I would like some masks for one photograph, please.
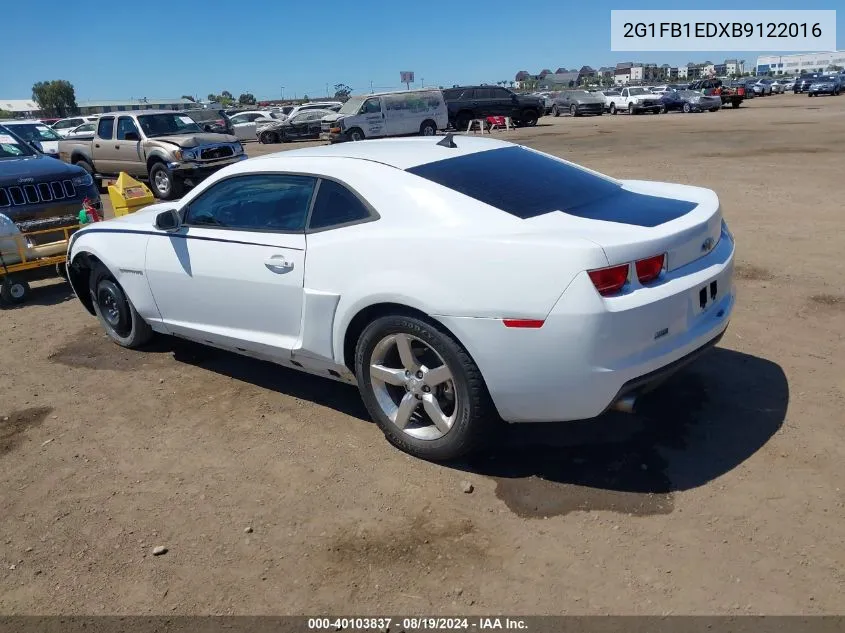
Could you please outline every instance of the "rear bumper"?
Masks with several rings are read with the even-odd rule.
[[[635,288],[617,297],[603,298],[597,293],[586,273],[580,274],[568,287],[539,329],[506,328],[499,319],[438,317],[462,342],[478,364],[499,414],[509,422],[565,421],[594,418],[602,413],[621,396],[636,390],[675,371],[700,350],[714,343],[727,327],[735,302],[733,279],[734,243],[726,233],[711,253],[690,264],[669,272],[655,285]],[[702,290],[708,299],[703,310],[699,302]],[[717,292],[711,297],[711,283]]]

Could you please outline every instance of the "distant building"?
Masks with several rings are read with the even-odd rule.
[[[42,113],[37,103],[31,100],[17,99],[0,99],[0,110],[11,112],[17,117],[37,117]]]
[[[579,85],[579,72],[567,72],[565,73],[555,73],[547,74],[539,80],[539,88],[546,90],[557,90],[576,87]]]
[[[729,59],[725,59],[725,74],[730,76],[731,75],[741,75],[745,73],[745,60]]]
[[[831,51],[833,52],[805,53],[789,55],[769,55],[757,57],[756,70],[757,75],[764,75],[770,73],[774,75],[791,75],[806,72],[824,72],[831,66],[845,67],[845,51]]]
[[[156,109],[171,110],[183,110],[198,106],[197,104],[187,99],[182,98],[176,99],[164,99],[142,98],[140,99],[110,100],[94,101],[84,101],[78,103],[80,113],[83,115],[136,110]]]

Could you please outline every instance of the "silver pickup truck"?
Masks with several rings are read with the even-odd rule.
[[[63,161],[82,167],[97,180],[124,172],[134,177],[148,180],[156,197],[167,200],[180,197],[186,184],[193,185],[214,172],[230,164],[246,159],[243,147],[236,137],[224,134],[204,132],[191,117],[179,112],[158,110],[108,113],[99,117],[93,140],[59,140],[59,156]]]

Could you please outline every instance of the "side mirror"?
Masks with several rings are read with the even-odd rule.
[[[140,141],[140,137],[138,133],[136,132],[126,132],[124,136],[124,140],[129,141]]]
[[[156,229],[168,232],[174,232],[179,230],[181,226],[181,219],[179,213],[174,208],[160,212],[156,217],[155,224]]]

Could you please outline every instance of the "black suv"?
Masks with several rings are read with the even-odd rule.
[[[466,130],[471,119],[482,119],[488,116],[503,116],[510,117],[514,124],[520,126],[533,126],[544,113],[545,105],[541,97],[518,95],[503,87],[491,86],[465,86],[442,90],[447,105],[449,121],[452,126],[461,131]]]

